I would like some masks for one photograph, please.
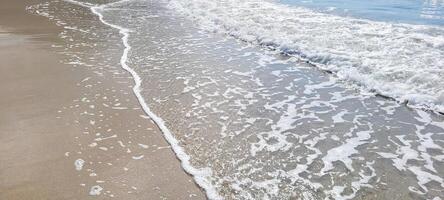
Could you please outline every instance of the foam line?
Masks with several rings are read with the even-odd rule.
[[[195,22],[203,29],[210,32],[220,33],[251,44],[259,45],[286,55],[293,56],[309,63],[328,73],[332,73],[339,79],[364,91],[392,98],[411,107],[431,110],[437,112],[444,113],[444,85],[442,79],[444,60],[444,27],[429,25],[417,25],[366,20],[323,13],[302,7],[284,5],[276,1],[238,0],[226,0],[222,2],[215,0],[170,0],[168,6],[173,10]]]
[[[122,37],[122,41],[125,48],[121,57],[120,62],[122,68],[131,74],[135,84],[132,89],[144,111],[155,123],[159,128],[167,141],[171,146],[178,159],[181,161],[181,166],[188,174],[192,175],[197,184],[204,189],[208,198],[217,200],[222,198],[217,192],[215,188],[207,178],[212,175],[211,169],[207,168],[198,169],[192,166],[190,162],[190,157],[180,145],[178,140],[172,134],[165,124],[164,120],[152,112],[145,100],[141,94],[141,79],[137,72],[127,65],[128,55],[131,49],[128,40],[131,30],[106,21],[100,11],[104,10],[108,6],[123,3],[131,0],[124,0],[102,5],[92,5],[71,0],[65,0],[68,2],[78,5],[90,8],[93,13],[98,16],[100,21],[104,24],[118,30]]]

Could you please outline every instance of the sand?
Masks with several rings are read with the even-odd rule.
[[[112,197],[116,199],[205,199],[204,194],[196,185],[190,176],[186,174],[159,130],[144,114],[130,89],[131,83],[117,83],[111,79],[100,79],[91,75],[89,69],[79,69],[59,62],[64,58],[50,46],[63,41],[56,36],[61,30],[45,18],[29,14],[25,10],[25,6],[39,2],[19,0],[15,1],[0,0],[0,155],[0,199],[107,199]],[[107,97],[124,100],[124,109],[104,108],[112,101]],[[91,189],[94,185],[103,188],[98,196],[92,196]],[[84,87],[80,82],[86,78],[94,87]],[[76,170],[75,161],[80,159],[86,162]]]

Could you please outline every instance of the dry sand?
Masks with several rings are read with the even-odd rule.
[[[96,79],[87,69],[75,69],[71,66],[60,64],[61,57],[50,45],[60,41],[57,36],[60,29],[42,17],[31,15],[25,11],[25,6],[39,2],[20,0],[12,1],[0,0],[0,168],[0,199],[107,199],[113,197],[117,199],[205,199],[203,192],[196,186],[191,177],[184,173],[179,163],[158,129],[149,119],[140,116],[144,115],[128,84],[118,84],[111,80],[105,81]],[[102,106],[110,103],[106,96],[124,100],[124,105],[131,109],[107,109]],[[99,196],[89,196],[90,188],[97,185],[103,188]],[[89,76],[88,82],[96,83],[94,88],[86,88],[77,84]],[[78,159],[86,160],[83,168],[77,172],[74,163]],[[100,142],[94,139],[110,137]],[[95,101],[80,99],[85,96]]]

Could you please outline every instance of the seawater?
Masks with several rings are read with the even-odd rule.
[[[415,24],[434,25],[444,26],[444,1],[440,0],[362,0],[356,1],[358,0],[280,0],[277,2],[294,6],[300,6],[307,7],[320,12],[325,12],[345,16],[350,16],[358,18],[364,18],[374,20],[392,22],[398,22]]]
[[[444,116],[436,112],[442,102],[436,93],[443,92],[440,83],[442,48],[439,43],[442,29],[437,26],[401,24],[363,20],[327,14],[304,8],[281,5],[275,2],[174,0],[164,1],[129,0],[118,2],[70,2],[54,0],[35,8],[40,14],[55,20],[66,29],[61,36],[70,44],[63,51],[71,58],[67,62],[79,67],[91,68],[92,73],[100,75],[105,72],[118,82],[126,71],[130,72],[126,77],[134,80],[135,88],[130,88],[139,98],[145,110],[160,127],[186,169],[206,191],[209,197],[216,199],[444,199]],[[369,87],[363,81],[378,77],[379,86],[388,85],[387,91]],[[403,52],[390,53],[399,47],[413,51],[418,57],[409,57]],[[333,31],[348,30],[350,41],[346,41]],[[97,19],[84,17],[81,12],[96,12]],[[360,69],[345,76],[344,65],[349,69]],[[358,46],[365,41],[371,41],[375,46]],[[103,42],[113,48],[97,49]],[[394,87],[398,96],[389,97]],[[370,50],[365,54],[352,54],[362,50]],[[391,48],[384,51],[383,47],[393,42]],[[95,50],[85,55],[85,47]],[[77,5],[93,9],[74,9]],[[290,40],[286,37],[292,34],[299,36]],[[404,96],[408,90],[414,97]],[[102,63],[99,68],[91,63]],[[427,61],[427,67],[418,64]]]

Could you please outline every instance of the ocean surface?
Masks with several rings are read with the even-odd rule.
[[[45,16],[65,28],[60,35],[66,45],[56,47],[69,58],[65,62],[74,66],[91,69],[91,73],[118,81],[132,79],[134,83],[133,91],[146,113],[159,127],[182,163],[184,170],[191,174],[210,199],[444,199],[444,50],[443,1],[338,1],[178,0],[160,1],[138,0],[108,1],[72,1],[51,0],[28,8],[32,12]]]
[[[440,0],[370,0],[372,1],[364,0],[277,0],[281,3],[295,6],[306,7],[318,12],[329,13],[344,16],[348,16],[358,18],[363,18],[373,20],[400,23],[420,24],[427,25],[437,25],[444,26],[444,1]]]

